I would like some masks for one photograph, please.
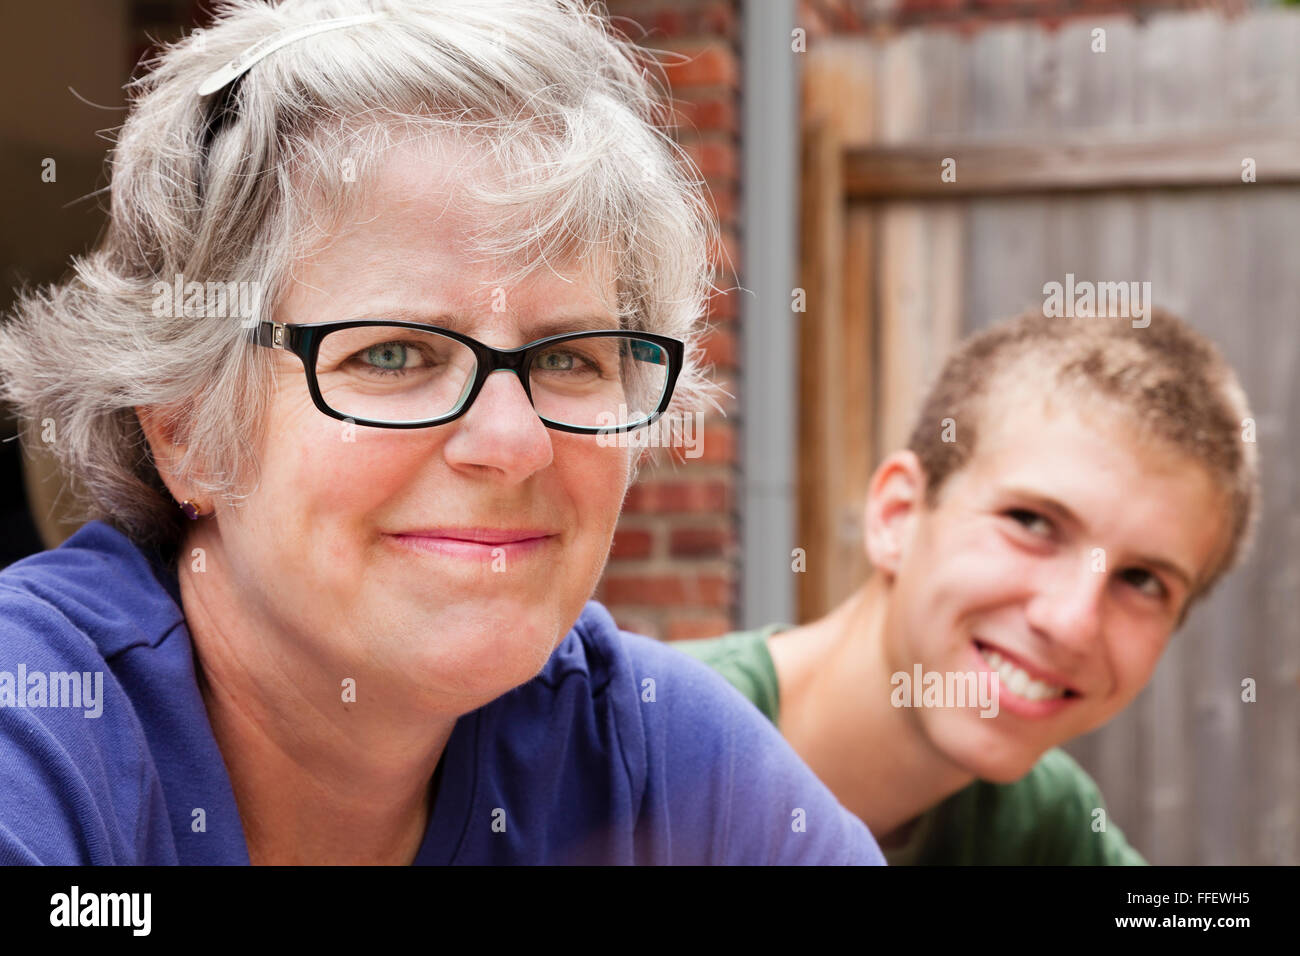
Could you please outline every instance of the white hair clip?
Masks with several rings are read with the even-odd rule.
[[[273,35],[253,44],[209,76],[197,88],[198,96],[206,96],[216,92],[237,79],[263,58],[289,44],[312,35],[349,26],[387,19],[387,13],[372,13],[327,20]]]

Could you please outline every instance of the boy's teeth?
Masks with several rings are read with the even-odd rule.
[[[989,648],[979,648],[980,653],[999,675],[1000,683],[1014,694],[1032,701],[1056,699],[1065,693],[1065,688],[1031,678],[1027,672],[1013,664],[999,653]]]

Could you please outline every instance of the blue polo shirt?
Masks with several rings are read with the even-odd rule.
[[[504,864],[591,863],[629,864],[882,864],[881,853],[867,829],[834,798],[757,709],[712,670],[659,642],[621,631],[601,604],[591,601],[536,677],[457,721],[442,759],[439,786],[416,864]],[[183,615],[175,569],[104,522],[89,522],[60,547],[21,560],[0,572],[0,864],[249,864],[248,851],[230,780],[197,684],[191,638]]]

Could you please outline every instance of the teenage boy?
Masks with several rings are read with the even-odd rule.
[[[1049,319],[1037,311],[1001,323],[968,340],[947,363],[923,405],[907,447],[885,458],[870,480],[864,518],[865,548],[874,570],[860,590],[825,617],[800,627],[771,626],[675,646],[712,665],[763,711],[845,806],[867,823],[891,864],[1100,864],[1145,862],[1108,818],[1095,783],[1058,745],[1100,727],[1127,706],[1147,684],[1174,630],[1245,551],[1256,509],[1258,472],[1250,411],[1235,374],[1212,344],[1169,313],[1153,309],[1147,327],[1112,318]],[[994,703],[979,700],[975,687],[990,689]]]

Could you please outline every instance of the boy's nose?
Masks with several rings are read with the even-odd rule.
[[[1108,578],[1108,572],[1095,570],[1089,560],[1073,567],[1062,567],[1054,579],[1052,586],[1040,593],[1029,606],[1030,625],[1058,644],[1078,653],[1085,653],[1093,647],[1101,632],[1102,607]]]

